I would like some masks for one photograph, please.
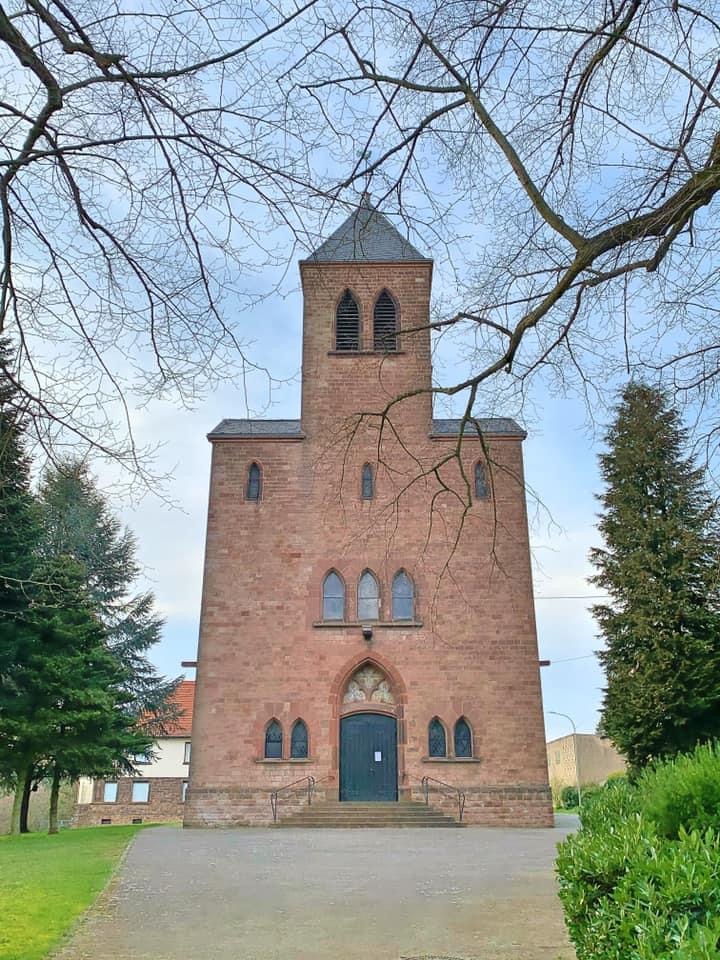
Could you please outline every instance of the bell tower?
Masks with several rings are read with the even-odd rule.
[[[426,434],[430,428],[432,414],[429,309],[433,262],[421,254],[365,197],[356,211],[308,258],[300,263],[304,299],[302,395],[302,430],[307,436],[320,435],[329,425],[362,412],[381,413],[394,398],[422,391],[417,397],[399,404],[392,414],[394,426],[423,422]]]

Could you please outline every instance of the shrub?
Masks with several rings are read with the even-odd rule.
[[[561,804],[563,808],[570,809],[574,808],[578,806],[578,792],[576,787],[572,786],[567,786],[562,789],[561,796]]]
[[[703,830],[710,826],[720,833],[720,744],[708,744],[697,747],[691,754],[681,755],[670,761],[660,764],[644,773],[641,778],[645,812],[655,823],[659,832],[664,836],[673,839],[677,838],[681,827],[689,831],[694,829]]]
[[[557,865],[567,926],[580,960],[717,960],[720,950],[720,832],[704,822],[701,810],[706,809],[709,820],[718,815],[704,787],[693,793],[693,786],[705,784],[714,760],[709,749],[673,763],[663,764],[640,777],[635,786],[622,781],[602,790],[582,808],[580,830],[561,845]],[[676,781],[683,800],[677,831],[672,835],[671,796]],[[698,792],[708,806],[687,799]],[[689,830],[683,820],[694,820]],[[699,767],[705,772],[690,772]]]

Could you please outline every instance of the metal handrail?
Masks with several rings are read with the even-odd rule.
[[[270,800],[273,818],[273,822],[277,822],[279,795],[285,791],[297,786],[299,783],[307,783],[307,805],[311,805],[316,782],[314,776],[306,776],[282,786],[271,792]]]
[[[458,805],[458,819],[462,824],[466,797],[465,793],[460,788],[437,779],[428,776],[424,776],[421,781],[423,791],[426,805],[429,805],[429,800],[430,782],[437,784],[456,793]]]

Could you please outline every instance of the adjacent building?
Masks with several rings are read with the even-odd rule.
[[[194,692],[195,681],[185,680],[176,689],[173,700],[179,711],[178,720],[168,731],[166,736],[158,738],[151,754],[134,757],[136,776],[124,776],[109,780],[95,780],[84,778],[80,780],[74,820],[74,825],[119,824],[174,821],[183,820],[191,755]]]
[[[613,774],[626,772],[626,762],[610,741],[595,734],[571,734],[547,742],[547,758],[550,784],[554,796],[558,799],[562,790],[567,786],[576,786],[578,779],[581,786],[592,784],[602,784]]]

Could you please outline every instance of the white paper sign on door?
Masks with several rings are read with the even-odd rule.
[[[381,762],[382,760],[382,755],[381,751],[375,751],[374,754],[374,758],[375,762]]]

